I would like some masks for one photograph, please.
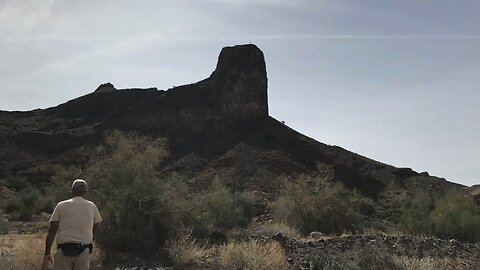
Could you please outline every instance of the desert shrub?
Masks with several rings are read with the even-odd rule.
[[[105,250],[120,251],[127,251],[131,253],[141,253],[147,256],[156,253],[167,237],[167,233],[189,218],[189,207],[191,203],[186,196],[188,192],[176,175],[165,179],[158,177],[156,168],[167,158],[168,154],[166,141],[136,134],[115,131],[105,136],[105,145],[98,148],[95,155],[83,171],[83,177],[90,181],[92,195],[104,219],[102,226],[103,230],[98,236],[98,242]]]
[[[402,214],[400,218],[400,222],[408,232],[420,234],[433,235],[433,225],[429,217],[430,213],[432,212],[435,207],[435,199],[432,195],[425,192],[418,192],[415,196],[413,200],[409,202],[404,206],[402,210]]]
[[[203,208],[202,221],[208,229],[230,229],[236,227],[244,227],[250,223],[254,215],[253,200],[249,194],[244,192],[234,192],[224,185],[217,179],[213,185],[213,190],[203,195],[202,202]]]
[[[352,270],[355,268],[349,267],[349,266],[345,264],[345,262],[343,258],[338,258],[334,256],[321,252],[317,252],[319,253],[309,255],[308,259],[307,259],[309,263],[309,269],[313,269],[334,270]]]
[[[84,176],[83,170],[77,167],[71,166],[69,167],[60,167],[55,170],[56,174],[52,178],[50,183],[45,190],[46,196],[46,204],[45,202],[47,212],[52,212],[54,208],[59,201],[65,200],[70,198],[71,190],[71,184],[74,179],[83,178]],[[91,194],[87,194],[88,197]]]
[[[402,270],[402,267],[397,264],[393,256],[386,251],[373,247],[366,247],[359,252],[357,260],[357,269],[364,270]]]
[[[449,193],[441,199],[437,200],[435,207],[430,214],[430,218],[434,228],[435,236],[442,238],[453,238],[465,241],[472,241],[476,242],[480,241],[480,209],[470,197],[465,197],[460,194]]]
[[[2,207],[6,213],[13,213],[17,212],[23,207],[24,207],[23,203],[20,197],[14,196],[2,201]]]
[[[283,195],[279,196],[271,205],[273,218],[278,221],[286,223],[294,227],[304,234],[314,231],[320,231],[324,233],[340,233],[346,231],[357,231],[362,229],[363,215],[369,215],[374,212],[374,208],[372,200],[361,195],[359,192],[346,189],[340,184],[327,183],[323,185],[315,183],[313,189],[311,184],[307,181],[302,180],[295,183],[287,182]]]
[[[38,190],[32,189],[27,190],[29,191],[16,195],[20,197],[24,206],[19,212],[19,216],[18,219],[22,221],[29,221],[32,219],[33,215],[37,213],[39,209],[39,206],[37,202],[38,202],[40,197],[40,192],[39,194]]]
[[[30,186],[30,183],[23,177],[18,177],[8,176],[5,178],[0,180],[0,185],[6,186],[7,188],[12,189],[16,191],[19,191]]]
[[[407,270],[432,270],[439,269],[434,259],[430,257],[418,258],[402,256],[398,257],[394,257],[394,260],[397,265],[402,269]]]
[[[183,178],[175,174],[159,176],[157,172],[162,163],[168,156],[167,141],[137,134],[115,131],[106,135],[105,144],[98,148],[90,161],[82,169],[74,168],[59,171],[49,191],[54,201],[62,200],[69,189],[72,179],[80,177],[90,182],[91,191],[88,196],[96,202],[104,220],[102,224],[103,232],[98,234],[98,242],[105,250],[124,251],[146,255],[151,255],[157,252],[171,234],[175,236],[181,227],[192,227],[197,231],[203,231],[207,229],[228,228],[247,225],[251,221],[253,214],[253,201],[247,193],[232,191],[224,185],[215,184],[212,189],[199,195],[190,194]]]
[[[235,242],[219,247],[219,263],[223,269],[231,270],[242,269],[271,270],[269,269],[287,269],[287,259],[283,249],[278,242],[262,242],[254,240],[247,242]]]
[[[196,240],[192,235],[192,228],[187,228],[189,229],[178,230],[171,239],[167,241],[166,246],[173,264],[178,267],[185,267],[190,265],[194,265],[206,259],[206,258],[211,251],[203,245],[199,244]]]
[[[410,233],[416,234],[420,234],[442,238],[454,238],[459,240],[476,242],[480,241],[480,232],[478,229],[480,226],[480,208],[474,203],[472,198],[466,197],[461,194],[451,192],[440,198],[431,198],[423,192],[416,195],[412,202],[406,205],[403,210],[403,214],[400,223],[403,229]]]
[[[23,189],[14,196],[10,197],[6,199],[2,202],[2,207],[5,211],[11,215],[13,219],[24,221],[30,221],[35,213],[36,214],[41,211],[42,205],[40,202],[42,197],[40,193],[36,188],[30,186]]]

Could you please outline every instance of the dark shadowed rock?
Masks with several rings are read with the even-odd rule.
[[[263,52],[256,46],[252,44],[242,45],[223,48],[219,56],[217,66],[215,70],[209,78],[213,83],[213,87],[219,91],[220,101],[224,113],[232,115],[259,115],[264,116],[268,115],[267,90],[267,78],[266,67]]]
[[[227,243],[227,236],[224,234],[217,231],[213,231],[215,232],[210,233],[208,237],[208,240],[209,244],[222,245]]]
[[[96,93],[100,93],[111,92],[115,92],[117,90],[114,86],[114,85],[109,82],[108,83],[102,84],[93,92]]]
[[[422,172],[418,175],[423,176],[430,176],[428,172],[424,171],[426,172]]]
[[[272,235],[272,239],[279,242],[282,246],[286,244],[287,239],[283,234],[279,233],[278,233],[273,236]]]

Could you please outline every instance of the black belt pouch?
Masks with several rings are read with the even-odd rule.
[[[65,243],[61,244],[58,244],[58,248],[62,250],[63,255],[71,257],[75,257],[79,255],[87,248],[89,248],[89,252],[91,255],[93,247],[93,245],[92,244],[82,245],[84,244],[74,243]]]

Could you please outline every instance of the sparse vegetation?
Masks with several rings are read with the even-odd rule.
[[[45,243],[46,234],[32,234],[26,235],[20,237],[13,242],[13,250],[15,253],[14,259],[14,263],[15,269],[22,269],[29,270],[38,269],[39,264],[41,261],[43,256],[41,253]],[[39,252],[31,252],[33,251],[41,251]]]
[[[131,253],[155,254],[170,236],[178,235],[179,228],[190,227],[199,231],[219,229],[229,229],[248,225],[253,217],[253,201],[247,193],[233,191],[224,185],[217,179],[211,190],[207,190],[202,193],[192,194],[189,190],[182,177],[175,174],[159,177],[156,168],[168,157],[167,145],[165,141],[143,136],[116,131],[107,135],[105,146],[98,148],[96,156],[90,161],[82,172],[85,179],[91,179],[92,193],[104,217],[103,233],[99,234],[99,242],[105,250],[122,251],[127,251]],[[64,179],[71,179],[76,178],[66,173],[60,173],[57,185],[63,187]]]
[[[47,211],[54,210],[50,198],[50,194],[43,188],[36,187],[25,180],[25,178],[20,177],[16,178],[12,177],[8,177],[0,181],[0,185],[8,188],[11,194],[0,198],[0,208],[4,210],[9,215],[11,220],[26,221],[31,221],[34,215]]]
[[[413,200],[408,203],[402,210],[402,215],[399,221],[407,232],[420,234],[433,235],[433,226],[430,221],[428,217],[435,207],[435,199],[429,194],[425,192],[418,192]]]
[[[441,261],[437,262],[432,258],[430,257],[418,258],[411,257],[402,256],[398,257],[394,257],[394,260],[397,265],[402,269],[407,270],[431,270],[442,269],[441,266],[444,263]]]
[[[459,194],[450,193],[436,202],[435,209],[431,212],[430,217],[434,227],[435,236],[442,238],[454,238],[459,240],[476,242],[480,242],[480,208],[474,203],[472,198],[463,196]]]
[[[202,202],[204,211],[202,221],[210,229],[231,229],[235,227],[244,227],[250,223],[254,213],[253,210],[253,200],[246,192],[234,192],[221,183],[219,179],[216,179],[212,191],[207,193],[203,196]]]
[[[17,192],[22,190],[30,186],[30,183],[23,177],[19,177],[7,176],[6,178],[2,179],[0,179],[0,185],[3,186],[4,186]]]
[[[357,257],[357,269],[379,270],[400,270],[402,269],[395,261],[392,255],[385,251],[372,246],[367,247],[362,249],[359,253]]]
[[[166,243],[166,247],[169,253],[170,257],[174,264],[178,267],[186,267],[190,265],[195,265],[201,262],[206,260],[208,255],[212,253],[206,246],[198,243],[192,234],[192,228],[187,228],[189,229],[180,230]]]
[[[177,174],[159,175],[158,170],[168,156],[166,141],[136,134],[116,131],[106,136],[104,145],[96,149],[92,158],[84,167],[59,170],[48,188],[37,189],[22,179],[15,188],[3,179],[2,185],[9,184],[16,192],[16,196],[5,198],[1,203],[10,216],[18,220],[30,220],[32,216],[42,211],[50,212],[57,202],[68,197],[72,179],[80,177],[89,180],[91,189],[90,197],[97,203],[104,218],[103,231],[98,236],[99,246],[108,251],[125,251],[131,254],[154,255],[162,248],[166,248],[175,267],[182,269],[204,266],[222,269],[287,269],[286,250],[277,242],[252,240],[248,237],[270,237],[280,232],[289,239],[300,239],[305,242],[300,236],[316,230],[328,234],[354,233],[366,230],[364,220],[377,212],[373,201],[355,190],[348,189],[334,181],[332,168],[324,164],[319,165],[318,175],[312,177],[303,175],[294,180],[285,181],[282,192],[270,206],[273,221],[252,223],[254,212],[254,199],[249,193],[236,190],[226,184],[230,179],[214,179],[210,187],[192,191],[185,178]],[[400,222],[403,229],[409,233],[471,241],[479,241],[480,214],[477,206],[468,198],[452,193],[440,198],[432,198],[429,194],[421,193],[404,207]],[[325,254],[308,258],[310,266],[321,269],[444,269],[448,263],[434,258],[400,257],[382,251],[365,248],[354,258],[346,258]],[[26,254],[33,247],[41,251],[44,243],[44,235],[31,235],[15,242],[15,263],[22,269],[36,269],[40,260],[37,254]],[[229,243],[224,245],[207,245],[208,241],[202,237],[217,230],[228,235]],[[0,218],[0,234],[8,232],[8,221]],[[95,249],[97,261],[103,257],[99,249]],[[329,235],[326,239],[336,238]]]
[[[480,231],[477,229],[480,228],[480,208],[473,202],[472,198],[463,196],[453,192],[439,198],[433,198],[424,193],[418,193],[412,201],[405,206],[400,222],[401,226],[408,232],[414,234],[420,234],[447,239],[452,238],[464,241],[476,242],[480,241]]]
[[[12,219],[23,221],[30,221],[34,215],[42,211],[44,207],[41,201],[41,195],[39,191],[35,187],[29,186],[16,193],[16,195],[6,199],[2,203],[2,208],[8,213],[12,216]]]
[[[46,233],[34,233],[32,234],[6,236],[1,238],[0,252],[1,250],[0,265],[0,269],[25,270],[37,270],[43,258],[42,250],[44,249]],[[92,256],[91,266],[100,264],[103,258],[102,252],[99,248],[95,247]]]
[[[363,216],[373,214],[375,210],[373,201],[354,190],[348,190],[338,183],[325,182],[325,179],[317,176],[316,178],[301,178],[294,182],[286,182],[283,194],[275,201],[271,204],[272,214],[275,220],[286,223],[299,230],[302,234],[307,234],[312,231],[320,231],[324,233],[341,233],[345,231],[349,231],[356,232],[362,229]]]
[[[158,177],[155,169],[168,155],[165,141],[116,131],[106,136],[106,145],[97,149],[97,155],[89,164],[85,170],[88,179],[96,179],[92,183],[92,187],[95,191],[95,195],[105,221],[103,225],[104,233],[99,234],[98,243],[107,250],[111,250],[135,252],[141,252],[148,255],[156,252],[165,241],[168,223],[173,221],[175,217],[172,208],[179,204],[168,201],[178,194],[180,189],[174,189],[173,184]]]
[[[346,265],[345,261],[336,257],[323,253],[319,254],[315,255],[317,256],[311,256],[308,261],[309,261],[309,268],[312,269],[333,270],[353,270],[354,268],[347,265]]]
[[[287,268],[287,259],[283,249],[277,242],[262,242],[254,240],[247,242],[230,243],[219,247],[219,263],[223,269],[231,270],[242,269],[254,269],[258,270],[285,269]]]

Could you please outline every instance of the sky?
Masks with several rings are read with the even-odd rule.
[[[0,0],[0,110],[26,110],[51,107],[94,91],[99,84],[111,81],[117,88],[152,87],[164,89],[201,80],[209,76],[215,67],[221,47],[249,43],[255,43],[265,54],[269,86],[268,90],[270,115],[302,133],[326,144],[337,145],[370,158],[399,167],[407,167],[465,185],[480,184],[480,15],[480,1],[476,0],[334,0],[164,0],[160,1],[90,0]]]

